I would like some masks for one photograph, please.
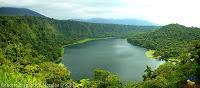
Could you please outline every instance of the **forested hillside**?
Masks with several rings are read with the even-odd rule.
[[[200,70],[200,60],[199,55],[200,57],[199,49],[200,45],[200,29],[198,28],[190,27],[186,27],[182,25],[176,24],[170,24],[160,28],[160,29],[155,31],[141,34],[130,37],[128,39],[129,42],[135,45],[141,46],[146,48],[149,49],[155,50],[155,51],[153,55],[156,59],[156,57],[161,60],[165,60],[165,63],[160,66],[154,71],[149,67],[145,70],[146,74],[143,76],[144,80],[143,82],[136,84],[131,84],[128,86],[133,88],[142,87],[147,88],[145,87],[152,88],[182,88],[184,87],[189,88],[185,86],[189,86],[193,88],[199,88],[200,76],[199,74]],[[189,80],[194,83],[192,84],[187,84],[187,80]]]
[[[106,87],[110,86],[117,87],[121,87],[122,85],[120,82],[119,77],[106,71],[100,70],[96,70],[95,73],[94,79],[91,81],[87,79],[82,79],[84,80],[78,82],[74,81],[70,78],[70,72],[65,66],[60,63],[63,52],[63,46],[77,41],[81,39],[90,38],[118,37],[122,37],[129,33],[143,32],[158,28],[159,27],[141,26],[134,26],[114,25],[96,24],[92,23],[88,23],[73,21],[56,20],[48,18],[39,17],[23,16],[0,16],[0,60],[0,83],[9,84],[16,84],[20,86],[26,87],[31,85],[32,86],[47,87],[47,84],[59,84],[56,86],[65,87],[73,86],[78,86],[83,85],[87,87]]]
[[[191,41],[200,40],[200,30],[199,28],[191,27],[186,27],[182,25],[176,24],[170,24],[165,26],[164,26],[160,28],[160,29],[153,32],[145,33],[128,38],[128,40],[129,42],[149,49],[156,50],[155,54],[153,55],[158,56],[162,56],[159,58],[163,59],[175,56],[179,56],[181,52],[182,52],[186,49],[183,47],[187,47],[190,43]]]
[[[89,37],[122,37],[127,35],[127,34],[140,32],[144,32],[154,30],[160,28],[157,26],[139,26],[123,25],[107,24],[88,23],[84,22],[73,21],[71,20],[66,21],[62,21],[56,20],[58,21],[53,21],[56,23],[53,23],[55,27],[59,30],[59,32],[63,33],[65,37],[68,37],[69,39],[74,38],[80,38],[78,39]]]

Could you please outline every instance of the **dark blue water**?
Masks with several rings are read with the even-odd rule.
[[[65,54],[62,63],[63,63],[69,68],[72,73],[71,75],[73,79],[92,78],[93,76],[93,71],[97,68],[99,68],[104,69],[116,74],[120,77],[122,81],[135,81],[142,80],[142,75],[144,74],[144,70],[147,64],[153,68],[155,68],[159,66],[162,62],[150,59],[148,59],[145,55],[145,53],[146,49],[136,46],[134,46],[130,44],[125,40],[127,39],[107,39],[105,40],[100,40],[88,42],[83,44],[73,45],[74,46],[65,47]]]

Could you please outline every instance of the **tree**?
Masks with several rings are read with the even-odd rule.
[[[44,77],[46,81],[47,84],[57,84],[62,85],[60,84],[65,84],[67,80],[70,80],[70,72],[66,67],[65,68],[63,64],[57,64],[50,62],[44,62],[40,64],[39,63],[39,67],[41,70],[40,75]]]
[[[118,76],[111,73],[107,71],[99,69],[96,69],[94,73],[94,79],[98,84],[98,88],[120,88],[122,85]]]
[[[146,66],[146,69],[144,70],[145,74],[143,75],[143,79],[144,81],[148,79],[152,79],[153,75],[153,72],[151,68],[152,67]]]

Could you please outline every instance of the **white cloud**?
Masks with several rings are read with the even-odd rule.
[[[198,10],[200,7],[200,5],[198,5],[200,2],[199,0],[0,0],[0,6],[24,7],[34,10],[50,17],[51,17],[59,19],[80,18],[92,18],[96,17],[103,18],[137,18],[151,21],[159,24],[178,23],[189,26],[199,26],[200,28],[200,18],[199,20],[200,13]]]

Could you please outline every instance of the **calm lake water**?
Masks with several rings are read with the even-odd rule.
[[[163,62],[150,59],[148,59],[145,55],[145,53],[146,49],[136,46],[134,46],[130,44],[125,40],[127,39],[107,39],[105,40],[98,40],[89,42],[82,44],[75,45],[67,47],[65,47],[65,54],[62,63],[66,65],[71,72],[71,75],[73,79],[91,78],[93,77],[93,73],[96,68],[99,68],[107,70],[113,73],[118,75],[121,79],[123,81],[138,81],[142,80],[142,75],[144,74],[144,70],[147,64],[153,68],[155,68],[159,66]]]

